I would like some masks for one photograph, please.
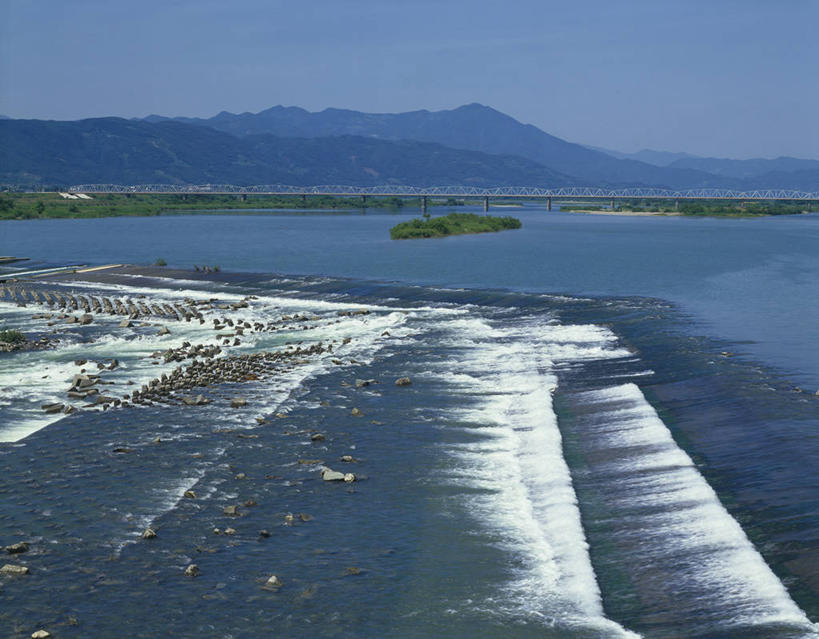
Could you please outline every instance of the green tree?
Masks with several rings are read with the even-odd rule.
[[[36,211],[38,215],[38,216],[42,216],[45,210],[45,206],[43,202],[40,200],[38,200],[36,206]]]

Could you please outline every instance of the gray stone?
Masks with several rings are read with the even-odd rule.
[[[157,332],[157,336],[162,336],[170,334],[170,330],[166,327],[162,326]]]
[[[195,577],[200,574],[200,570],[196,564],[191,564],[186,567],[184,574],[189,577]]]
[[[233,398],[230,404],[232,408],[238,408],[243,407],[247,405],[247,401],[243,398]]]
[[[153,529],[149,528],[148,528],[142,533],[141,538],[144,539],[152,539],[156,538],[157,534],[156,533]]]
[[[331,469],[327,467],[323,467],[321,471],[321,476],[324,481],[345,481],[345,474]]]
[[[121,328],[130,328],[132,325],[131,321],[127,319],[123,319],[119,324],[120,329]]]
[[[11,564],[4,564],[0,569],[0,574],[19,575],[24,575],[29,574],[29,569],[27,566],[23,566]]]
[[[31,634],[31,639],[47,639],[53,635],[44,629],[40,629]]]
[[[78,322],[82,325],[87,325],[92,323],[94,318],[91,314],[86,313],[79,317]]]
[[[401,377],[396,380],[395,383],[396,386],[404,386],[411,385],[411,379],[408,377]]]
[[[267,579],[263,587],[264,589],[273,590],[277,590],[283,586],[283,583],[275,574]]]

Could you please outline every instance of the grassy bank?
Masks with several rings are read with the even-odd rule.
[[[452,213],[445,216],[433,218],[417,219],[401,223],[391,229],[390,233],[391,239],[410,239],[444,237],[451,235],[492,232],[504,230],[521,228],[520,220],[510,217],[503,217],[483,216],[465,213]]]
[[[54,192],[38,193],[0,193],[0,219],[77,218],[93,218],[123,216],[152,216],[183,211],[205,212],[216,209],[229,209],[239,211],[250,209],[376,209],[399,210],[405,206],[419,206],[418,198],[368,197],[365,203],[360,197],[307,196],[303,199],[300,195],[288,196],[249,195],[244,199],[239,195],[195,194],[179,195],[145,194],[105,194],[91,195],[92,199],[66,199]],[[454,206],[461,203],[453,201],[429,201],[430,205]]]

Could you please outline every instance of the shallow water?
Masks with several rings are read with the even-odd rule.
[[[246,636],[266,627],[283,636],[354,637],[816,637],[819,612],[819,484],[808,470],[819,463],[817,400],[789,384],[782,371],[765,365],[757,346],[702,335],[710,327],[740,325],[741,305],[729,322],[696,311],[651,298],[560,296],[268,274],[252,260],[297,259],[293,244],[268,234],[277,251],[265,256],[250,245],[243,273],[182,274],[185,280],[89,273],[93,282],[47,279],[33,286],[125,298],[238,300],[256,295],[237,315],[260,322],[302,312],[318,319],[274,332],[247,333],[231,355],[338,339],[338,349],[266,379],[203,388],[213,403],[197,407],[158,405],[46,417],[38,404],[62,397],[79,358],[105,362],[118,357],[121,367],[102,374],[114,395],[171,369],[150,354],[184,342],[215,343],[210,324],[164,321],[120,330],[117,317],[99,316],[86,328],[29,319],[43,308],[0,302],[0,321],[47,333],[59,327],[56,349],[0,356],[1,544],[30,540],[31,550],[6,561],[29,566],[31,575],[0,578],[0,635],[23,637],[43,626],[62,637],[118,636],[125,623],[131,636]],[[528,239],[504,234],[401,245],[379,263],[361,247],[375,227],[391,225],[394,216],[326,218],[360,225],[349,245],[319,237],[292,272],[366,269],[388,275],[406,269],[400,279],[424,282],[436,261],[414,261],[409,253],[436,254],[439,284],[466,283],[482,275],[506,280],[538,276],[535,266],[497,273],[487,266],[501,259],[501,247],[479,252],[494,240],[513,245],[519,267],[526,243],[563,232],[593,243],[582,231],[592,218],[555,218]],[[608,245],[610,261],[646,228],[595,226],[597,251]],[[688,271],[724,274],[743,261],[742,240],[720,266],[704,263],[709,250],[691,248]],[[352,484],[322,482],[315,464],[314,459],[359,476]],[[227,247],[232,243],[220,217],[172,218],[216,248],[219,242],[190,224],[217,220]],[[684,258],[669,251],[669,271],[642,279],[647,288],[675,278],[670,266]],[[680,276],[670,293],[695,296],[697,278]],[[681,241],[689,241],[696,225],[711,221],[673,220]],[[306,237],[292,218],[253,217],[263,226],[281,224]],[[463,260],[471,249],[472,271],[454,258],[447,272],[437,245]],[[542,288],[554,281],[547,252],[539,254]],[[579,279],[603,278],[575,257]],[[285,583],[278,591],[261,588],[273,573]],[[182,575],[190,561],[202,570],[195,580]],[[795,377],[814,374],[796,363],[787,370]],[[237,394],[249,399],[246,409],[229,408]],[[339,310],[370,309],[369,315],[338,316]],[[764,281],[777,283],[785,271],[774,267]],[[147,525],[158,531],[153,541],[138,538]],[[230,504],[239,504],[240,517],[222,514]],[[816,300],[796,298],[809,315]],[[405,374],[413,379],[407,388],[392,383]],[[796,276],[795,291],[813,285]],[[170,336],[155,335],[159,325],[168,325]],[[193,249],[177,240],[178,255]],[[357,389],[355,379],[378,382]],[[49,260],[65,259],[56,246]],[[554,238],[552,250],[570,250]],[[102,248],[93,261],[109,261]]]

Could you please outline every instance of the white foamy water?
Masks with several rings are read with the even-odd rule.
[[[87,326],[70,325],[55,347],[44,350],[17,353],[4,357],[0,373],[0,442],[18,441],[62,418],[62,414],[45,414],[39,406],[49,403],[66,403],[83,410],[85,401],[67,399],[66,394],[72,379],[83,367],[74,365],[76,358],[89,360],[85,367],[88,373],[100,373],[104,381],[114,383],[99,388],[105,394],[119,397],[176,368],[181,363],[151,357],[152,353],[180,347],[184,343],[218,345],[221,341],[213,330],[209,319],[226,316],[239,317],[251,323],[277,321],[284,315],[310,314],[313,319],[291,325],[273,332],[247,332],[241,336],[241,345],[224,349],[227,355],[283,348],[286,342],[307,344],[349,337],[352,341],[290,372],[282,374],[263,391],[242,391],[258,395],[258,408],[273,410],[305,379],[332,366],[330,359],[347,356],[365,363],[385,330],[399,336],[408,314],[379,306],[261,296],[250,301],[249,307],[233,311],[199,308],[207,320],[205,324],[149,318],[150,327],[139,327],[140,319],[130,328],[119,328],[121,317],[95,313],[94,324]],[[49,285],[50,289],[71,291],[91,289],[96,297],[107,296],[113,299],[137,299],[144,294],[151,303],[178,302],[184,297],[199,299],[219,298],[224,303],[242,300],[244,296],[233,293],[109,285],[103,286],[74,281],[70,286]],[[66,329],[64,320],[32,319],[31,315],[48,311],[48,307],[32,304],[23,308],[7,302],[0,302],[0,316],[11,326],[44,332],[50,332],[49,321],[57,321],[55,328]],[[364,308],[371,310],[371,315],[339,317],[336,312]],[[120,366],[112,371],[98,371],[95,362],[106,362],[116,358]],[[81,341],[83,336],[102,330],[106,332],[91,341]],[[170,334],[162,336],[156,334],[160,326],[168,327]],[[220,332],[233,332],[228,326]]]
[[[444,341],[458,353],[431,374],[449,385],[452,393],[470,397],[463,408],[448,413],[447,417],[479,431],[481,438],[475,443],[452,445],[449,450],[455,463],[446,480],[482,492],[465,498],[477,524],[499,539],[503,548],[515,556],[515,577],[504,589],[505,607],[557,627],[584,629],[609,637],[637,636],[605,617],[599,588],[590,559],[571,476],[562,452],[562,440],[550,397],[557,381],[551,372],[554,355],[588,357],[591,352],[615,357],[629,355],[628,351],[611,349],[611,334],[596,327],[574,327],[534,326],[522,333],[499,329],[482,320],[462,318],[445,323],[450,336]],[[551,331],[556,339],[548,339]]]
[[[782,583],[774,574],[686,453],[677,446],[669,430],[635,384],[625,384],[575,395],[581,404],[599,408],[591,420],[584,420],[582,433],[584,449],[600,454],[611,461],[596,465],[590,470],[616,489],[607,493],[607,507],[611,509],[610,517],[627,524],[627,529],[611,534],[632,538],[634,556],[623,559],[635,563],[645,578],[654,571],[661,576],[655,584],[657,596],[663,588],[677,611],[691,610],[690,623],[702,632],[785,623],[803,629],[805,636],[817,636],[817,629],[793,601]]]

